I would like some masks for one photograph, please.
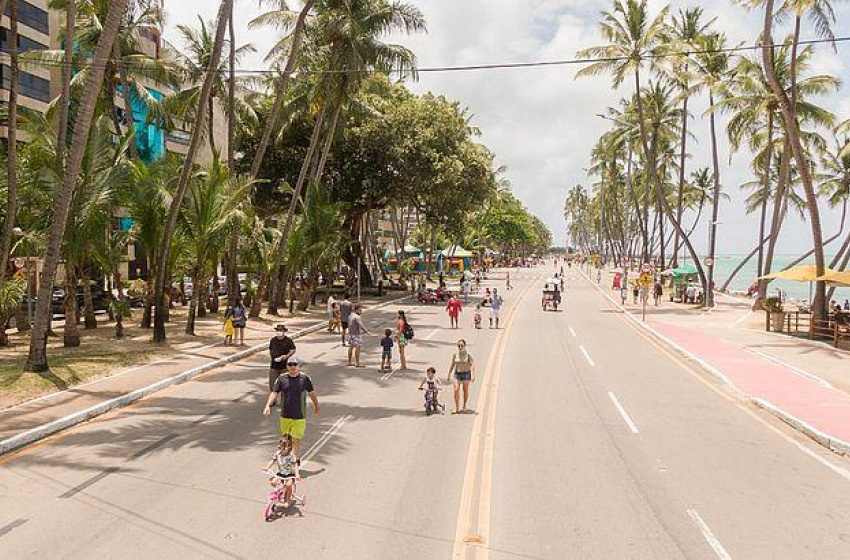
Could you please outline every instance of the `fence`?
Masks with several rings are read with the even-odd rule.
[[[831,313],[824,319],[813,319],[811,313],[799,311],[766,311],[766,331],[780,332],[792,335],[803,335],[813,340],[830,341],[837,349],[843,344],[850,348],[850,314],[844,313]]]

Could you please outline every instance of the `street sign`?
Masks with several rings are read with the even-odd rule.
[[[705,262],[706,266],[712,266],[714,263],[714,259],[710,258],[712,257],[707,257],[704,262]]]
[[[25,262],[24,258],[20,257],[16,257],[13,262],[16,269],[20,269],[24,267],[25,263]]]

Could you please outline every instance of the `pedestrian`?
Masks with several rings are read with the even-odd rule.
[[[385,336],[380,342],[382,349],[382,361],[380,371],[383,372],[388,372],[392,370],[391,362],[392,358],[392,349],[394,345],[393,338],[392,339],[393,330],[388,328],[384,330]]]
[[[355,367],[363,367],[360,362],[361,353],[364,335],[371,334],[365,326],[361,318],[362,306],[357,304],[349,315],[348,326],[349,338],[348,361],[348,365],[355,365]]]
[[[623,306],[626,304],[628,293],[627,285],[625,281],[621,284],[620,291],[621,303]]]
[[[843,307],[844,311],[850,311],[850,300],[846,299],[844,300]]]
[[[226,318],[230,317],[234,329],[233,340],[238,341],[238,346],[244,346],[244,331],[247,321],[247,310],[242,303],[241,298],[237,296],[232,307],[230,307],[226,313]]]
[[[446,309],[449,315],[451,328],[458,328],[458,321],[459,315],[462,310],[462,305],[459,299],[452,293],[449,298],[446,304]]]
[[[441,270],[438,275],[438,287],[443,288],[445,288],[445,284],[444,275],[443,271]]]
[[[461,284],[461,291],[463,298],[464,303],[468,302],[471,289],[471,284],[469,278],[465,277],[464,278]]]
[[[332,294],[330,294],[327,300],[327,306],[328,332],[333,332],[334,328],[334,314],[336,303],[336,301]]]
[[[475,293],[479,293],[480,292],[481,280],[481,271],[477,270],[475,274]]]
[[[493,322],[495,318],[495,328],[499,330],[499,325],[502,305],[503,303],[503,298],[498,293],[495,287],[490,301],[491,310],[490,315],[490,328],[493,328]]]
[[[475,308],[474,315],[474,329],[481,329],[482,321],[482,314],[481,303],[477,303]]]
[[[320,415],[320,407],[311,378],[307,375],[300,372],[298,359],[293,356],[286,361],[286,374],[279,376],[270,393],[263,411],[263,415],[269,415],[273,405],[280,397],[281,403],[281,415],[279,428],[282,435],[288,435],[292,438],[293,452],[298,457],[299,444],[306,431],[306,395],[312,400],[315,417]]]
[[[596,278],[598,286],[600,283],[601,285],[601,268],[598,268],[597,270],[597,274]]]
[[[234,331],[232,318],[228,314],[226,309],[224,318],[223,327],[224,345],[227,346],[232,344]]]
[[[638,280],[635,280],[632,286],[633,304],[637,306],[640,290],[639,285],[637,281]]]
[[[349,325],[349,320],[352,309],[352,304],[349,300],[349,293],[347,292],[343,295],[343,300],[339,303],[342,346],[346,346],[346,335]]]
[[[457,350],[453,355],[451,364],[446,378],[447,382],[452,381],[452,374],[454,374],[453,385],[454,393],[455,409],[454,414],[464,413],[468,413],[469,387],[471,382],[474,382],[476,377],[475,372],[476,368],[474,359],[467,349],[466,340],[460,339],[457,343]],[[460,394],[461,388],[463,391],[463,408],[460,407]]]
[[[659,305],[663,294],[663,287],[659,279],[656,279],[653,288],[653,293],[655,307]]]
[[[269,372],[269,390],[272,391],[276,380],[285,369],[288,361],[296,352],[296,346],[293,340],[286,335],[287,327],[283,324],[279,324],[275,326],[276,335],[270,339],[269,346],[269,350],[271,361]]]
[[[401,368],[403,370],[407,370],[406,353],[406,348],[409,342],[408,334],[412,334],[412,329],[408,323],[405,312],[403,310],[399,310],[397,314],[396,331],[395,338],[398,343]]]
[[[507,271],[506,274],[506,288],[507,290],[511,290],[512,288],[510,275],[510,271]]]

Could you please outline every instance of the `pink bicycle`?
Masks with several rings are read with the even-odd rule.
[[[282,477],[270,470],[266,472],[276,483],[268,496],[268,501],[264,508],[264,519],[268,522],[272,521],[280,515],[284,510],[293,505],[306,506],[306,495],[299,496],[296,492],[296,487],[297,479],[293,477],[287,478]],[[287,481],[291,481],[290,492],[290,503],[286,504],[287,485]]]

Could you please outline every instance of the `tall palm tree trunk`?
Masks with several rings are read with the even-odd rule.
[[[180,180],[171,203],[160,246],[154,294],[154,325],[153,342],[162,342],[166,341],[164,294],[166,282],[166,262],[180,209],[193,172],[194,165],[200,145],[205,124],[206,108],[211,97],[213,85],[219,65],[229,15],[231,11],[233,0],[222,0],[218,15],[217,26],[213,51],[201,90],[196,113],[197,120],[194,126],[189,148],[183,164]]]
[[[131,137],[129,144],[129,150],[131,158],[135,160],[140,158],[136,141],[136,136],[135,119],[133,115],[131,92],[127,78],[120,45],[120,41],[115,41],[113,49],[113,54],[117,66],[119,78],[122,88],[122,98],[124,106],[127,131]]]
[[[76,12],[76,2],[70,1],[66,3],[66,30],[59,102],[59,125],[57,141],[57,161],[62,163],[68,139],[68,126],[70,107],[70,85],[72,77],[73,45],[75,38]]]
[[[650,154],[647,162],[647,166],[649,170],[651,182],[655,183],[656,189],[663,194],[663,187],[655,165],[654,156],[650,151],[646,128],[644,118],[644,109],[641,92],[639,67],[636,67],[634,72],[636,97],[638,111],[640,135],[643,149],[645,154]],[[679,233],[694,263],[703,288],[703,293],[706,293],[708,288],[706,276],[689,236],[682,230],[681,225],[674,215],[666,198],[660,196],[663,209],[672,225]]]
[[[679,166],[679,173],[677,195],[676,218],[680,224],[682,220],[683,210],[684,189],[686,174],[686,151],[687,137],[688,115],[688,107],[689,95],[685,93],[682,103],[682,121],[680,141]],[[678,268],[678,258],[680,243],[679,231],[675,229],[675,233],[673,245],[672,268]],[[682,90],[687,92],[687,86]]]
[[[774,14],[774,0],[766,0],[765,7],[764,27],[762,35],[762,42],[765,46],[762,50],[762,57],[766,76],[773,92],[778,99],[784,119],[784,123],[805,195],[814,252],[816,272],[818,276],[823,276],[825,269],[825,257],[823,245],[822,226],[818,201],[813,185],[810,165],[803,148],[796,116],[796,110],[777,77],[771,50],[768,46],[773,44],[772,29]],[[825,282],[815,282],[814,300],[812,304],[812,314],[815,321],[822,319],[826,311]],[[792,50],[799,42],[798,37],[792,46]],[[792,65],[794,59],[792,54]]]
[[[307,18],[317,0],[306,0],[300,12],[293,30],[289,57],[277,87],[275,101],[265,127],[251,167],[251,177],[256,178],[271,139],[272,134],[276,127],[283,109],[289,83],[292,75],[295,70],[302,47]]]
[[[229,45],[229,55],[228,104],[228,124],[227,131],[228,147],[227,154],[231,180],[235,177],[235,129],[236,119],[235,100],[236,82],[235,64],[236,52],[235,27],[233,15],[234,6],[232,5],[228,23]],[[230,237],[226,261],[226,272],[227,282],[226,289],[229,301],[234,301],[239,294],[238,265],[238,249],[239,231],[234,231]]]
[[[17,204],[18,163],[17,152],[17,131],[18,93],[20,81],[19,59],[17,46],[18,40],[18,19],[17,0],[12,0],[10,7],[10,27],[8,35],[8,52],[10,59],[11,74],[7,108],[8,108],[7,127],[7,190],[6,213],[0,238],[0,290],[2,290],[8,275],[8,265],[14,232]],[[5,330],[5,321],[0,329]]]
[[[24,370],[35,372],[47,371],[49,367],[46,352],[47,334],[50,326],[51,314],[50,310],[52,290],[58,264],[63,236],[65,231],[72,198],[85,151],[97,99],[103,80],[107,61],[118,32],[121,19],[126,11],[128,0],[111,0],[106,19],[93,58],[80,106],[75,119],[73,136],[75,141],[70,151],[62,184],[53,199],[53,213],[44,260],[42,279],[39,290],[33,330],[31,336],[29,354]]]
[[[713,177],[712,220],[710,224],[709,247],[708,255],[710,259],[707,265],[707,272],[708,288],[705,292],[704,303],[704,307],[713,307],[714,303],[714,276],[717,239],[717,225],[719,214],[719,210],[721,189],[719,160],[717,142],[714,96],[713,92],[709,89],[710,130],[712,155]]]
[[[84,299],[84,323],[85,329],[93,329],[97,328],[97,322],[93,302],[91,283],[90,264],[87,263],[81,270],[83,295]]]
[[[81,341],[78,325],[78,306],[76,294],[76,286],[77,282],[75,273],[72,266],[66,267],[64,310],[64,320],[63,347],[80,347]]]
[[[772,162],[773,158],[774,117],[775,115],[774,111],[770,109],[767,116],[767,127],[766,150],[762,188],[764,195],[762,203],[760,223],[760,235],[759,239],[765,239],[765,231],[767,207],[770,190]],[[758,245],[759,254],[758,263],[758,271],[757,278],[765,274],[764,266],[764,241]]]
[[[789,163],[790,155],[790,149],[786,136],[783,147],[783,151],[780,157],[780,168],[777,186],[774,196],[770,236],[770,240],[765,255],[763,275],[769,274],[772,270],[773,258],[777,241],[784,219],[784,211],[786,196],[786,191],[789,177],[790,167]],[[766,297],[769,280],[759,280],[756,307],[760,306],[760,301]]]

